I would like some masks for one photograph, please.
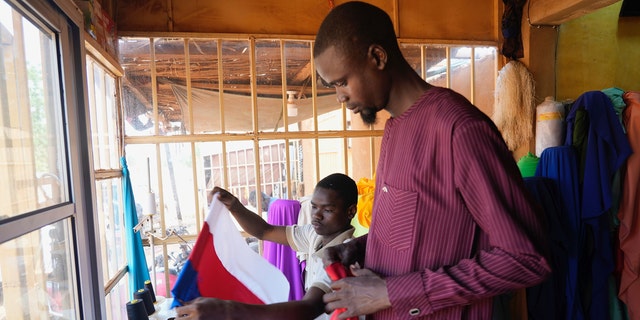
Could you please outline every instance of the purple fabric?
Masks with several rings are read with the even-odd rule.
[[[300,266],[296,253],[291,247],[264,240],[263,256],[271,263],[283,272],[290,284],[289,300],[300,300],[305,294]],[[270,206],[268,211],[267,220],[268,224],[285,226],[288,225],[293,225],[297,223],[300,207],[300,203],[296,200],[276,199]]]

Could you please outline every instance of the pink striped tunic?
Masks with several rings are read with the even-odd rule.
[[[551,272],[548,263],[541,253],[543,232],[542,214],[528,195],[513,157],[491,120],[465,98],[449,89],[435,87],[429,90],[404,113],[387,121],[383,138],[378,166],[372,224],[368,236],[360,240],[367,241],[365,266],[385,277],[392,308],[371,315],[368,319],[492,319],[492,296],[540,283]]]

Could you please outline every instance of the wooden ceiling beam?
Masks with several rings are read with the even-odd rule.
[[[533,25],[559,25],[563,23],[579,17],[620,1],[621,0],[535,0],[530,0],[530,3],[525,6],[524,10],[528,10],[529,22]]]

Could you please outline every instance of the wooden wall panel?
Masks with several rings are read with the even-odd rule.
[[[561,1],[553,0],[537,0],[532,2],[529,8],[527,8],[530,12],[530,20],[532,24],[549,25],[559,25],[582,16],[620,1],[621,0],[565,0]]]
[[[260,34],[280,34],[313,35],[318,27],[321,20],[329,10],[329,5],[327,1],[280,1],[244,0],[242,1],[198,1],[195,5],[188,1],[175,2],[173,6],[174,18],[174,31],[181,32],[243,33]]]
[[[167,6],[167,0],[118,0],[114,21],[119,34],[121,30],[131,31],[158,32],[165,32],[169,31],[170,13]],[[192,2],[186,0],[184,2]]]
[[[116,24],[120,34],[146,32],[176,32],[261,34],[314,36],[322,20],[329,11],[331,2],[327,0],[313,0],[293,1],[271,0],[202,1],[190,0],[133,0],[118,0]],[[449,0],[445,2],[416,0],[367,0],[371,3],[383,9],[392,17],[402,38],[463,40],[496,40],[496,0]],[[334,0],[335,6],[346,1]]]
[[[404,38],[429,39],[468,40],[497,41],[497,37],[500,18],[497,14],[497,0],[478,0],[472,1],[462,0],[432,1],[408,0],[399,2],[399,37]]]
[[[329,12],[331,2],[326,0],[286,1],[278,0],[274,1],[254,0],[226,1],[166,0],[134,1],[118,0],[117,15],[116,23],[120,32],[188,32],[213,33],[268,34],[306,35],[313,36],[325,15]],[[393,0],[370,0],[369,2],[383,8],[392,15]],[[336,6],[345,1],[332,1]]]

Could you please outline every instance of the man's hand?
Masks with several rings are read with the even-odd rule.
[[[212,298],[206,298],[200,297],[185,305],[186,306],[176,307],[176,319],[185,320],[232,320],[231,314],[234,302]]]
[[[210,196],[212,200],[216,193],[218,193],[217,199],[223,204],[224,204],[227,209],[232,212],[237,212],[244,207],[237,197],[232,194],[226,190],[217,186],[211,191]]]
[[[323,301],[326,303],[325,310],[330,313],[339,308],[347,309],[339,315],[339,319],[345,319],[356,316],[368,314],[391,307],[386,286],[386,281],[369,269],[361,269],[358,264],[351,265],[351,271],[354,276],[341,279],[332,283],[331,287],[334,291],[323,296]]]
[[[364,263],[364,249],[365,248],[353,241],[348,242],[325,248],[324,253],[323,259],[323,263],[325,267],[335,262],[339,262],[346,266],[349,266],[357,263],[361,265]]]

